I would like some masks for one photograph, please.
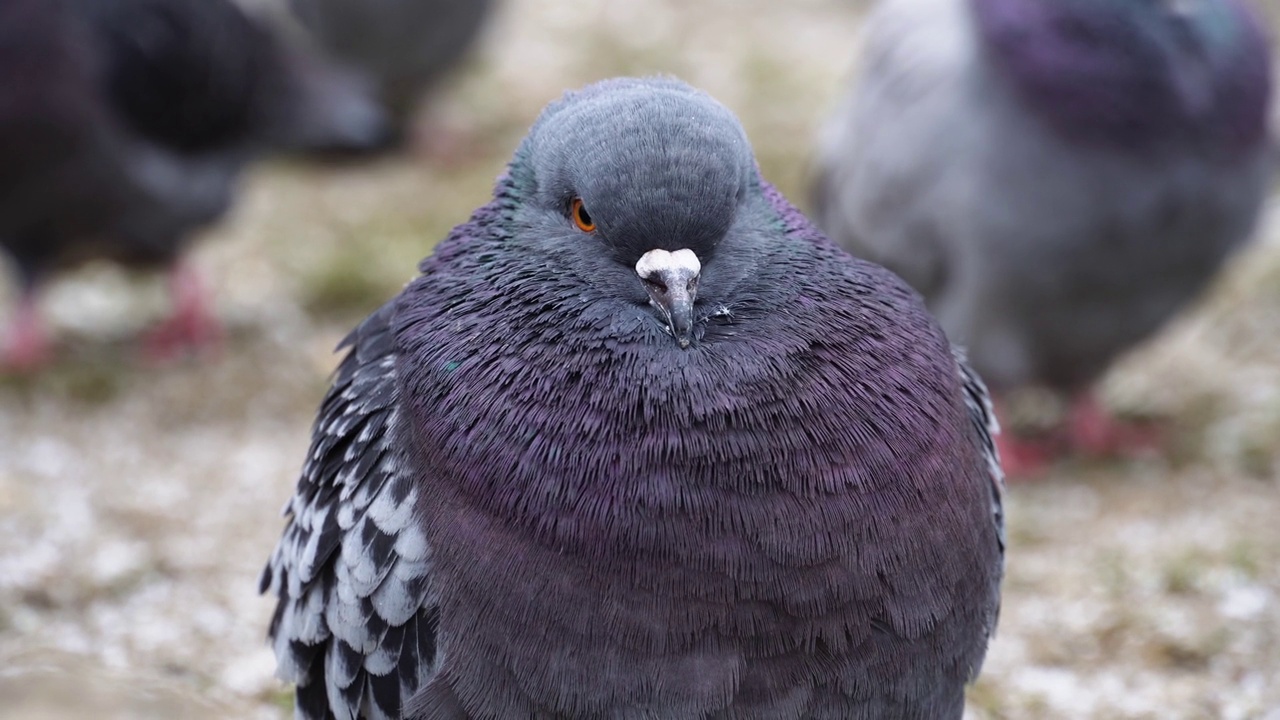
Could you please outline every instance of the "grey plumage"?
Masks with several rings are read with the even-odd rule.
[[[1005,0],[884,0],[867,21],[857,84],[836,110],[821,140],[813,198],[818,224],[851,252],[891,268],[921,292],[953,340],[966,346],[975,367],[997,392],[1035,383],[1075,392],[1096,378],[1118,354],[1145,338],[1198,295],[1230,254],[1244,243],[1254,227],[1267,186],[1266,109],[1270,94],[1269,57],[1257,17],[1236,0],[1189,3]]]
[[[552,104],[534,125],[487,204],[451,233],[421,265],[422,276],[355,330],[320,412],[283,536],[264,572],[260,588],[278,599],[270,630],[283,679],[297,683],[298,718],[468,717],[960,718],[965,684],[976,676],[995,625],[1003,563],[1002,475],[991,437],[997,430],[985,389],[908,288],[887,272],[840,252],[759,176],[744,132],[728,110],[678,81],[622,79],[593,85]],[[669,285],[674,277],[688,283],[688,298]]]
[[[330,55],[364,74],[378,89],[384,104],[394,120],[397,132],[402,140],[406,125],[422,99],[463,57],[478,36],[493,8],[494,0],[289,0],[295,15]]]
[[[249,161],[265,152],[376,144],[387,131],[384,117],[357,82],[279,42],[274,35],[227,0],[8,0],[0,5],[0,243],[16,261],[28,301],[39,283],[62,266],[97,257],[142,265],[169,265],[180,255],[194,231],[217,220],[230,205],[237,177]]]

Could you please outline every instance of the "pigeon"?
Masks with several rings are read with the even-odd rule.
[[[277,598],[269,632],[282,679],[295,683],[297,718],[926,718],[961,719],[965,685],[977,676],[996,623],[1004,558],[1002,479],[987,392],[911,289],[891,273],[842,252],[761,176],[739,120],[710,96],[672,77],[610,79],[569,93],[543,111],[495,186],[493,198],[439,244],[404,291],[364,320],[339,347],[347,350],[318,414],[301,478],[285,508],[286,528],[261,578],[260,591]]]
[[[363,73],[378,89],[381,100],[393,120],[394,131],[379,151],[396,150],[408,140],[408,127],[423,97],[460,63],[479,36],[492,12],[494,0],[290,0],[290,7],[295,17],[326,53]]]
[[[1033,469],[1059,453],[1114,454],[1150,445],[1138,426],[1122,423],[1105,412],[1090,388],[1119,355],[1152,335],[1197,297],[1254,230],[1268,186],[1268,109],[1272,85],[1268,44],[1258,15],[1242,0],[884,0],[866,21],[859,76],[819,137],[810,201],[819,227],[852,253],[887,267],[920,291],[950,337],[961,346],[999,401],[1024,388],[1044,388],[1071,402],[1052,447],[1005,432],[1003,458],[1010,473]]]
[[[36,368],[49,354],[51,345],[38,314],[38,287],[61,268],[90,259],[111,259],[132,265],[170,268],[175,317],[152,335],[159,347],[203,343],[216,336],[216,322],[206,308],[197,274],[180,259],[194,231],[212,224],[229,208],[238,176],[249,161],[267,151],[298,152],[381,143],[388,130],[387,120],[364,86],[350,75],[277,40],[275,35],[228,0],[4,0],[0,5],[0,245],[15,260],[22,296],[4,347],[5,366],[14,369]]]

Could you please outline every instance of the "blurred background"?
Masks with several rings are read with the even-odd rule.
[[[156,367],[137,362],[132,340],[166,308],[163,281],[101,262],[57,277],[41,302],[59,343],[57,359],[41,374],[0,378],[0,714],[7,718],[284,718],[291,714],[292,692],[273,678],[275,661],[264,640],[272,599],[257,595],[258,576],[283,527],[280,510],[296,481],[314,414],[336,360],[331,350],[355,322],[396,293],[434,244],[489,197],[491,185],[540,108],[566,90],[609,75],[671,72],[712,93],[742,117],[766,176],[802,207],[815,134],[846,85],[865,4],[846,0],[574,0],[502,0],[466,61],[438,90],[423,117],[455,140],[446,155],[418,151],[334,166],[281,160],[253,166],[228,217],[200,239],[192,261],[207,277],[229,336],[218,356]],[[981,679],[969,694],[972,718],[1280,718],[1280,200],[1271,200],[1256,242],[1231,264],[1204,301],[1118,365],[1103,383],[1103,397],[1120,411],[1175,417],[1174,452],[1124,463],[1059,463],[1046,478],[1010,487],[1008,568],[1000,626]],[[283,21],[288,15],[278,0],[244,0],[247,6]],[[17,286],[6,279],[0,315],[12,313]],[[1280,8],[1266,7],[1276,28]]]

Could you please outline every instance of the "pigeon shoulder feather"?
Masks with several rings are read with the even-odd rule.
[[[270,629],[282,679],[296,683],[298,718],[398,718],[403,703],[431,677],[436,663],[437,610],[429,594],[430,551],[414,512],[419,489],[395,440],[399,417],[395,343],[391,325],[394,301],[367,318],[340,346],[350,348],[321,407],[313,432],[312,442],[294,497],[286,504],[287,527],[264,572],[260,589],[279,598]]]

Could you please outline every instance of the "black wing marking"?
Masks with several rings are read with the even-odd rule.
[[[429,592],[430,550],[414,516],[417,490],[402,453],[395,445],[398,411],[394,339],[389,326],[394,307],[390,303],[367,318],[339,347],[350,347],[325,398],[313,429],[312,444],[295,493],[283,511],[289,522],[263,574],[259,592],[272,591],[279,599],[269,632],[277,656],[279,677],[297,684],[296,717],[307,720],[399,718],[402,705],[431,677],[436,663],[437,610]]]

